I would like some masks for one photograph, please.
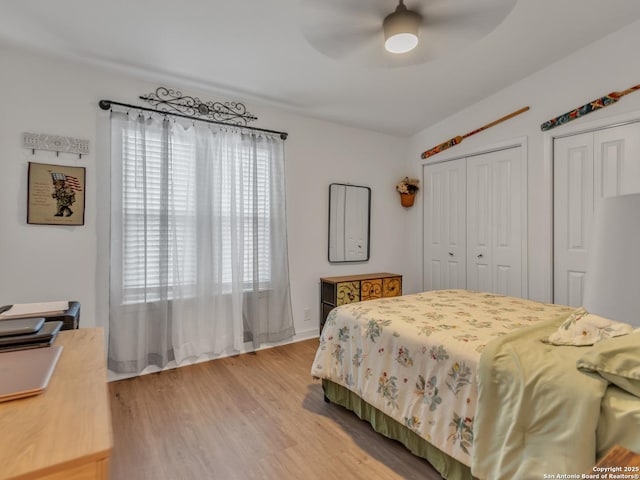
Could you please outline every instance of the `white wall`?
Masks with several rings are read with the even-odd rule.
[[[388,271],[402,273],[403,255],[401,227],[407,213],[400,205],[394,185],[403,175],[406,140],[308,118],[253,101],[166,82],[159,78],[147,78],[46,57],[13,48],[0,47],[0,247],[0,304],[66,299],[79,300],[82,305],[81,326],[106,325],[108,298],[108,158],[99,158],[101,131],[108,115],[97,107],[98,100],[106,98],[127,103],[142,104],[137,98],[163,84],[206,99],[244,101],[250,111],[260,118],[255,126],[289,132],[285,147],[288,203],[288,236],[293,310],[298,338],[316,335],[319,316],[319,280],[320,276]],[[26,221],[27,167],[29,161],[87,167],[85,226],[75,227],[28,225]],[[372,218],[371,261],[360,264],[330,265],[327,260],[328,188],[330,182],[348,182],[372,187]],[[46,133],[90,140],[91,155],[80,159],[72,155],[38,152],[34,156],[21,146],[23,132]],[[311,322],[303,321],[304,308],[311,308]]]
[[[551,162],[544,150],[545,136],[538,126],[544,121],[614,90],[621,90],[640,82],[640,62],[634,61],[640,38],[640,21],[616,33],[425,130],[407,140],[312,119],[254,101],[240,98],[260,119],[255,126],[287,131],[286,158],[290,268],[294,316],[299,339],[315,334],[318,322],[318,278],[322,276],[387,271],[404,274],[404,293],[422,291],[422,194],[412,209],[402,209],[393,185],[405,175],[421,177],[423,163],[419,153],[449,138],[464,133],[528,104],[532,109],[518,117],[465,140],[462,144],[431,158],[435,160],[462,155],[515,138],[528,137],[528,164],[529,298],[547,301],[551,299],[551,186]],[[96,157],[98,134],[106,114],[96,107],[101,97],[138,104],[137,96],[164,84],[207,99],[232,99],[228,96],[166,81],[44,57],[8,47],[0,47],[0,259],[3,268],[0,278],[0,304],[73,298],[82,302],[82,326],[106,325],[108,292],[108,206],[104,200],[108,188],[106,159]],[[84,227],[26,225],[27,167],[29,161],[87,167],[87,193]],[[328,184],[332,182],[348,182],[373,188],[371,261],[361,264],[328,264],[327,255]],[[21,134],[28,131],[90,139],[92,154],[80,160],[70,155],[36,152],[35,156],[21,146]],[[640,91],[569,125],[640,111]],[[311,308],[312,321],[303,322],[303,309]]]
[[[424,161],[420,159],[420,153],[450,138],[464,134],[520,108],[527,105],[531,107],[528,112],[466,139],[460,144],[432,157],[427,161],[435,161],[462,156],[504,142],[526,137],[528,146],[528,246],[529,298],[550,302],[552,297],[552,163],[544,144],[549,142],[550,134],[543,134],[540,129],[541,123],[613,91],[622,91],[640,82],[640,64],[637,60],[637,47],[640,43],[640,22],[636,22],[527,78],[413,136],[408,143],[407,171],[421,178]],[[410,232],[405,268],[405,291],[418,291],[422,289],[422,205],[408,212],[407,228]],[[616,104],[552,130],[553,134],[596,122],[606,122],[606,118],[616,119],[635,111],[640,119],[640,91],[623,98]]]

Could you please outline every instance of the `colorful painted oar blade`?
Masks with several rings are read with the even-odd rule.
[[[614,92],[575,109],[541,124],[541,130],[546,131],[569,122],[594,111],[608,106],[618,101],[620,97],[617,93]]]
[[[455,137],[429,150],[422,153],[421,158],[425,159],[447,149],[460,143],[464,139],[460,136]]]

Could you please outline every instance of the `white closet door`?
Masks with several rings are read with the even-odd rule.
[[[465,158],[433,165],[425,165],[423,172],[424,198],[424,261],[423,270],[425,290],[431,290],[453,288],[466,288],[466,228],[465,221],[466,198],[465,191],[466,185]]]
[[[599,200],[604,197],[615,196],[640,192],[640,123],[627,124],[594,132],[594,164],[595,168],[594,183],[594,206],[598,205]]]
[[[593,213],[593,133],[587,133],[556,139],[554,143],[554,303],[576,306],[581,306],[586,269],[589,234]]]
[[[475,156],[467,158],[467,289],[490,292],[519,297],[523,296],[522,273],[522,230],[523,226],[522,209],[522,151],[520,146],[508,149]]]
[[[640,122],[616,127],[607,128],[594,132],[579,134],[554,140],[554,302],[579,307],[582,303],[592,217],[599,200],[604,197],[640,192]]]

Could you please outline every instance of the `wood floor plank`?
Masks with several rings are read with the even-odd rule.
[[[318,343],[317,338],[306,341],[110,383],[114,446],[110,469],[112,480],[135,480],[284,479],[325,480],[329,478],[380,480],[407,479],[441,480],[440,475],[425,461],[414,456],[400,444],[375,433],[370,425],[342,407],[324,402],[320,382],[311,378],[310,369]]]

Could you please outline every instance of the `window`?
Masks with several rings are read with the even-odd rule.
[[[276,342],[291,338],[295,333],[291,308],[287,251],[284,144],[283,138],[267,133],[247,133],[249,129],[211,126],[205,122],[194,121],[185,126],[175,116],[153,114],[145,116],[112,111],[110,121],[110,239],[109,366],[117,372],[139,372],[150,364],[164,366],[173,359],[179,364],[187,358],[212,353],[217,355],[245,350],[249,340],[255,349],[264,342]]]
[[[216,155],[199,156],[202,138],[196,135],[195,128],[185,129],[168,121],[149,123],[141,128],[130,121],[122,132],[122,265],[122,303],[131,304],[156,301],[162,298],[188,297],[203,293],[198,290],[200,275],[213,275],[222,291],[231,290],[231,285],[240,281],[244,289],[267,288],[271,276],[270,201],[270,176],[269,155],[260,142],[224,145],[215,149]],[[203,242],[213,243],[204,247]],[[212,137],[217,133],[208,131]]]

